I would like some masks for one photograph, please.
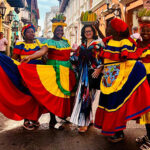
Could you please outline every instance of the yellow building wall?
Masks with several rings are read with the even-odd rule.
[[[11,10],[12,12],[14,8],[10,6],[7,2],[7,0],[0,0],[0,4],[1,2],[5,2],[4,3],[6,7],[6,11],[3,21],[1,17],[0,18],[0,32],[3,32],[5,37],[8,41],[8,45],[6,50],[8,57],[10,55],[10,51],[11,39],[11,33],[12,35],[11,27],[12,23],[7,25],[4,23],[2,22],[5,21],[5,17],[7,16],[7,13],[8,15]]]
[[[112,0],[112,3],[115,4],[119,4],[121,9],[121,19],[125,21],[129,26],[130,33],[133,25],[133,11],[137,9],[138,8],[142,7],[143,3],[143,0],[139,0],[135,1],[129,5],[125,7],[122,3],[119,2],[119,0]],[[106,24],[107,20],[112,19],[110,18],[114,17],[114,14],[110,14],[105,17],[101,17],[100,21],[99,19],[100,23],[100,29],[105,36]],[[101,12],[106,10],[107,9],[107,5],[105,4],[104,4],[98,8],[95,12],[96,12],[99,17],[101,13]]]

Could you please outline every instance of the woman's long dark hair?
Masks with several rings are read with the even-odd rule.
[[[98,39],[98,35],[97,37],[96,32],[93,26],[91,25],[84,25],[81,31],[81,41],[82,43],[86,42],[87,38],[86,40],[85,33],[85,28],[90,27],[92,29],[93,33],[93,38],[94,40]]]

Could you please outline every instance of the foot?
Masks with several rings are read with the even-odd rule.
[[[147,141],[149,141],[149,139],[147,135],[144,136],[136,138],[136,142],[140,144],[145,143]]]
[[[53,128],[59,130],[63,130],[64,128],[65,127],[61,124],[63,123],[55,123],[55,124],[50,122],[49,124],[49,128]]]
[[[110,136],[108,139],[110,142],[115,143],[119,142],[123,140],[124,140],[124,133],[123,132],[119,133],[117,132],[114,136]]]
[[[35,130],[35,126],[34,126],[33,122],[27,119],[25,119],[24,122],[23,127],[26,129],[32,131],[30,130]]]
[[[140,150],[150,150],[150,140],[148,141],[145,142],[145,143],[140,146]]]
[[[78,127],[78,132],[83,133],[87,131],[88,129],[88,127],[86,126],[81,126],[83,127]]]

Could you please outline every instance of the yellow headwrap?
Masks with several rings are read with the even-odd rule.
[[[57,27],[58,26],[62,26],[63,28],[67,26],[67,24],[63,22],[54,22],[56,23],[52,23],[52,30],[53,34],[54,32]]]

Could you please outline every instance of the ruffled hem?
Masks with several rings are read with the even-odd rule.
[[[108,52],[104,50],[101,51],[100,56],[102,58],[111,59],[109,60],[116,61],[122,61],[126,59],[138,59],[141,55],[143,51],[143,49],[138,49],[138,51],[132,52],[127,51],[129,50],[124,50],[120,53],[114,53]]]
[[[137,49],[137,45],[135,41],[130,38],[128,39],[124,39],[120,41],[116,41],[111,38],[113,37],[110,37],[103,39],[103,41],[106,45],[105,49],[102,50],[100,54],[100,57],[109,59],[115,61],[121,61],[127,59],[137,59],[142,55],[143,51],[143,49]],[[108,43],[108,44],[106,43],[107,41]]]

